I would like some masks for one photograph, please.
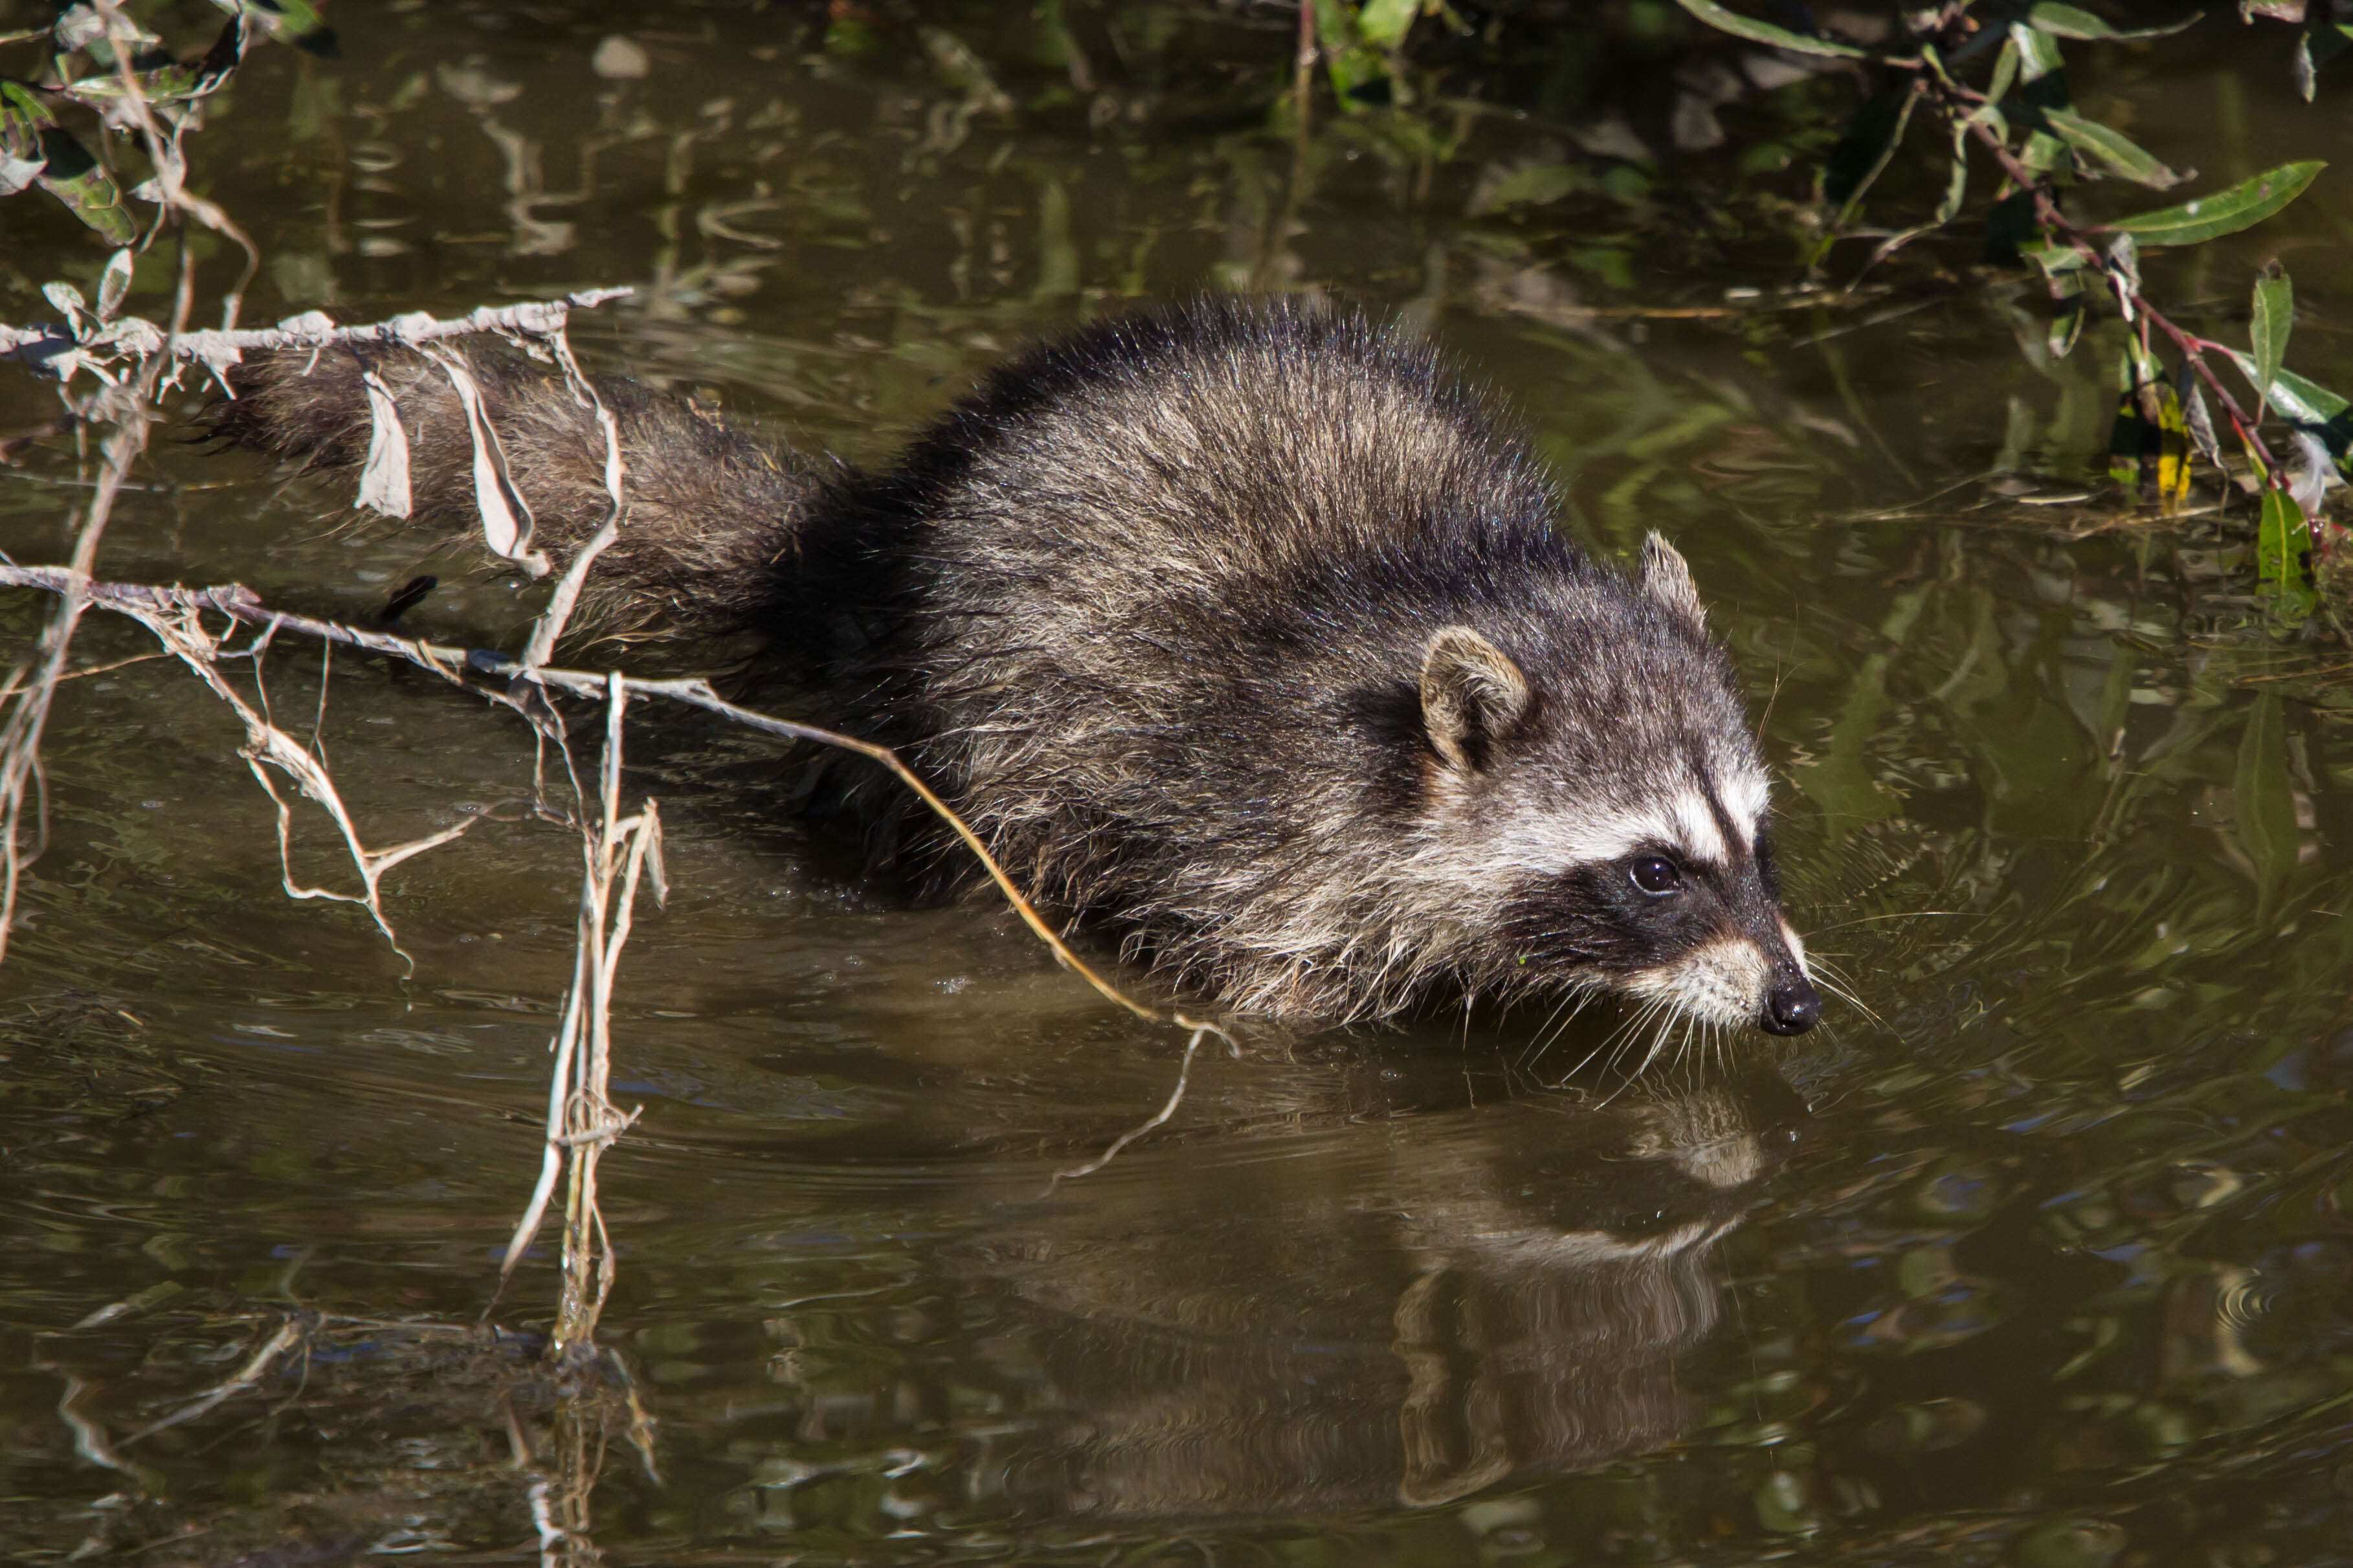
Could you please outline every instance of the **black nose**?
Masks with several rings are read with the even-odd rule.
[[[1820,994],[1805,977],[1797,976],[1777,983],[1768,993],[1759,1026],[1770,1035],[1793,1036],[1809,1031],[1819,1019],[1821,1008]]]

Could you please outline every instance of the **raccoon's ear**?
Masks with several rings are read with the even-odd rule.
[[[1662,535],[1654,531],[1647,536],[1641,552],[1639,582],[1642,591],[1702,635],[1706,636],[1705,614],[1685,561]]]
[[[1505,654],[1470,626],[1453,626],[1439,629],[1429,643],[1419,679],[1419,692],[1425,726],[1432,746],[1449,764],[1466,771],[1483,764],[1490,744],[1509,731],[1530,709],[1534,693],[1524,673]]]

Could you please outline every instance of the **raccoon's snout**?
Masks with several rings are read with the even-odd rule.
[[[1801,973],[1785,977],[1769,988],[1757,1026],[1776,1036],[1793,1036],[1809,1031],[1820,1017],[1821,1007],[1820,993]]]

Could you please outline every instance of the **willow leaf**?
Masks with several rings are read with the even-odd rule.
[[[1399,47],[1420,9],[1419,0],[1366,0],[1356,16],[1357,32],[1365,41],[1381,50],[1393,51]]]
[[[2300,622],[2311,616],[2317,605],[2310,577],[2311,533],[2303,511],[2284,487],[2274,485],[2264,489],[2257,548],[2259,586],[2273,598],[2282,618]]]
[[[1870,50],[1835,40],[1812,37],[1743,16],[1712,0],[1677,0],[1683,9],[1704,24],[1733,36],[1799,52],[1845,58],[1871,58]]]
[[[86,225],[113,246],[128,245],[137,237],[138,226],[123,203],[122,194],[110,174],[82,144],[69,132],[51,124],[38,133],[42,170],[34,179],[42,188],[68,206]]]
[[[2063,70],[2063,58],[2057,45],[2049,35],[2022,24],[2013,23],[2010,30],[2010,44],[2018,49],[2021,73],[2024,81],[2033,83]]]
[[[2179,33],[2200,19],[2197,12],[2171,23],[2139,28],[2118,28],[2095,15],[2073,5],[2044,0],[2029,7],[2027,21],[2031,27],[2058,37],[2087,41],[2121,41],[2148,39]]]
[[[2253,288],[2251,316],[2251,348],[2257,373],[2253,378],[2258,393],[2257,422],[2261,421],[2271,386],[2278,378],[2293,321],[2293,293],[2289,277],[2274,263],[2265,275],[2259,276]]]
[[[2327,164],[2319,160],[2286,163],[2223,191],[2173,206],[2118,220],[2105,226],[2110,230],[2131,234],[2143,247],[2190,245],[2244,229],[2276,214],[2300,195]]]
[[[2046,109],[2043,116],[2052,132],[2076,151],[2092,156],[2123,177],[2157,189],[2168,189],[2184,178],[2132,141],[2113,129],[2063,109]]]
[[[2255,361],[2224,346],[2222,351],[2274,409],[2294,423],[2338,427],[2353,424],[2353,401],[2283,367],[2267,383],[2261,378]]]
[[[1891,160],[1903,137],[1921,92],[1917,80],[1905,80],[1865,100],[1825,160],[1822,192],[1827,204],[1836,210],[1835,226],[1843,227]]]
[[[2054,312],[2045,339],[2049,352],[2055,358],[2064,357],[2075,344],[2086,315],[2087,302],[2082,271],[2076,270],[2052,274],[2049,280]]]
[[[338,52],[337,36],[310,0],[211,0],[216,8],[246,20],[266,36],[281,37],[307,52],[324,58],[334,58]]]

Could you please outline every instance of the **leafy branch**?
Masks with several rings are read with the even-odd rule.
[[[2071,351],[2095,300],[2107,300],[2128,331],[2117,374],[2119,404],[2110,443],[2111,476],[2168,510],[2187,497],[2195,457],[2233,479],[2209,405],[2218,408],[2249,469],[2242,482],[2261,495],[2257,561],[2263,584],[2284,618],[2303,621],[2317,607],[2311,561],[2346,532],[2323,515],[2327,490],[2353,470],[2353,403],[2284,367],[2293,316],[2293,283],[2274,262],[2256,279],[2250,301],[2251,341],[2245,353],[2187,329],[2147,296],[2139,268],[2142,250],[2199,244],[2259,225],[2301,196],[2326,166],[2316,160],[2287,163],[2223,190],[2104,224],[2069,213],[2063,194],[2074,185],[2113,178],[2166,191],[2189,180],[2127,136],[2070,106],[2063,45],[2141,41],[2179,32],[2202,19],[2197,13],[2156,26],[2120,26],[2083,7],[2042,0],[1955,0],[1910,16],[1899,47],[1878,48],[1755,19],[1713,0],[1678,0],[1688,13],[1718,31],[1799,54],[1833,58],[1876,75],[1881,85],[1857,112],[1823,168],[1824,230],[1809,260],[1818,268],[1839,241],[1852,236],[1863,199],[1891,163],[1919,109],[1941,122],[1951,149],[1944,195],[1928,221],[1884,237],[1863,266],[1865,270],[1918,237],[1956,224],[1965,205],[1971,153],[1992,161],[2000,177],[1983,220],[1989,253],[2037,267],[2054,306],[2045,345],[2054,357]],[[2312,69],[2353,42],[2353,27],[2307,16],[2305,5],[2275,3],[2243,9],[2303,26],[2298,81],[2309,99]],[[2253,391],[2253,409],[2227,384],[2215,362],[2225,359]],[[2284,446],[2263,432],[2266,414],[2287,426]],[[2167,343],[2179,364],[2168,376],[2159,356]]]
[[[37,187],[61,203],[99,236],[115,247],[151,242],[164,217],[185,212],[238,242],[251,259],[255,249],[215,205],[185,190],[181,139],[200,122],[204,103],[228,83],[254,38],[279,37],[315,54],[332,56],[336,38],[307,0],[211,0],[229,19],[204,53],[183,58],[162,47],[162,38],[125,16],[118,0],[79,0],[62,7],[48,26],[1,37],[0,43],[36,48],[36,67],[21,78],[0,74],[0,198]],[[153,176],[127,193],[129,197],[164,209],[144,239],[101,142],[96,153],[65,123],[72,110],[95,111],[101,132],[139,131]]]

